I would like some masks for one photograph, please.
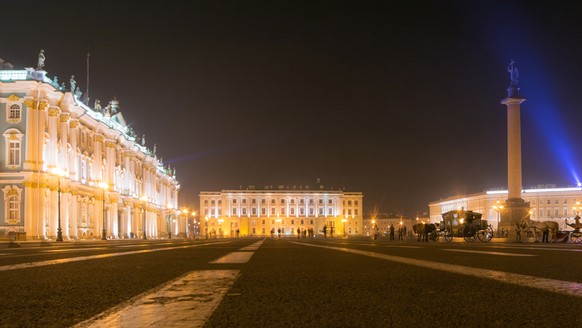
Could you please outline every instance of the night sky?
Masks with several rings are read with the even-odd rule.
[[[575,184],[582,162],[580,130],[582,119],[582,35],[579,21],[582,11],[565,3],[522,1],[411,1],[393,2],[241,1],[141,2],[134,6],[120,2],[50,1],[41,2],[10,1],[1,5],[0,57],[19,68],[36,66],[39,49],[45,49],[47,73],[66,82],[73,73],[81,89],[86,90],[86,51],[90,47],[90,106],[97,97],[104,105],[116,95],[125,118],[139,136],[145,134],[148,148],[156,144],[158,156],[177,171],[182,206],[198,207],[198,192],[247,187],[316,185],[317,177],[325,187],[363,192],[365,214],[375,211],[415,216],[428,211],[428,203],[449,196],[507,187],[506,108],[499,101],[506,97],[509,80],[507,65],[513,58],[519,67],[521,94],[528,99],[522,106],[523,188],[546,184],[563,187]]]

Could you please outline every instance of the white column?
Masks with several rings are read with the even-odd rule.
[[[57,162],[58,167],[62,168],[63,170],[70,171],[69,165],[69,161],[67,156],[68,154],[68,128],[69,114],[60,114],[60,142],[61,146],[58,157],[59,157]]]
[[[24,184],[24,195],[25,199],[24,210],[24,225],[27,239],[32,239],[38,237],[37,227],[39,220],[34,218],[39,218],[34,212],[34,194],[33,183],[27,180]]]
[[[23,166],[25,170],[36,170],[38,161],[38,154],[35,150],[39,147],[37,134],[39,133],[37,129],[38,121],[38,112],[36,109],[36,102],[32,99],[28,99],[25,101],[26,109],[26,131],[25,146],[26,152]],[[32,231],[27,231],[27,235],[32,233]]]
[[[80,178],[79,173],[79,159],[77,152],[78,127],[79,122],[78,120],[70,120],[69,125],[70,129],[70,133],[71,153],[69,157],[69,162],[68,166],[69,170],[69,178],[77,182]]]
[[[57,132],[57,128],[60,110],[58,107],[50,107],[48,111],[48,127],[49,139],[47,153],[47,165],[49,169],[57,166],[57,141],[58,137]]]
[[[58,191],[56,186],[50,186],[50,198],[49,202],[50,206],[49,205],[50,210],[49,217],[49,227],[48,236],[51,238],[56,238],[57,234],[58,218]]]
[[[104,139],[102,134],[96,134],[94,140],[94,168],[93,166],[95,180],[100,181],[104,181],[104,175],[102,171],[102,143]]]
[[[507,141],[508,149],[508,199],[521,199],[522,184],[521,145],[520,116],[520,104],[526,99],[520,98],[506,98],[501,102],[507,106],[507,119],[508,137]]]
[[[69,234],[70,238],[77,239],[79,238],[78,233],[78,220],[80,219],[79,214],[79,198],[77,195],[71,194],[70,200],[69,205],[70,203],[70,220],[69,218],[70,229]]]

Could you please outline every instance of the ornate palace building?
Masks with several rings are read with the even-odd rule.
[[[308,186],[304,189],[291,189],[280,186],[279,189],[266,188],[262,190],[255,190],[253,186],[243,190],[225,190],[218,192],[202,192],[200,196],[201,224],[200,233],[212,236],[237,236],[237,230],[240,236],[255,235],[261,236],[270,235],[273,231],[276,235],[280,229],[281,235],[297,237],[297,228],[302,232],[313,228],[314,234],[321,234],[326,225],[328,237],[333,227],[334,236],[359,235],[363,234],[363,217],[362,208],[363,196],[361,192],[348,192],[340,190],[310,190]]]
[[[572,219],[582,211],[582,187],[569,187],[565,188],[545,187],[530,189],[526,189],[522,191],[522,197],[525,201],[530,203],[529,217],[533,220],[538,221],[545,221],[550,220],[558,222],[561,230],[566,230],[570,229],[564,223],[565,219]],[[493,190],[484,192],[467,195],[454,196],[429,203],[431,222],[440,222],[442,218],[441,214],[447,211],[461,209],[476,211],[483,214],[483,218],[487,220],[489,224],[492,224],[493,229],[497,230],[502,215],[505,209],[504,204],[508,194],[508,190]]]
[[[38,68],[18,70],[0,60],[0,130],[5,138],[0,144],[0,189],[3,197],[0,203],[0,235],[16,236],[20,239],[101,239],[137,237],[148,238],[186,233],[186,222],[177,214],[179,185],[174,173],[157,158],[155,148],[151,150],[146,147],[144,137],[140,141],[125,123],[117,99],[102,107],[97,99],[93,109],[81,102],[81,93],[72,76],[69,87],[58,83],[56,77],[50,79],[44,69],[44,53],[40,51]]]

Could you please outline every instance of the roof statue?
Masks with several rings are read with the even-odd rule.
[[[99,99],[95,99],[94,106],[94,110],[98,112],[101,112],[102,107],[101,106],[100,101]]]
[[[71,75],[70,82],[70,89],[71,93],[75,94],[74,93],[76,88],[76,82],[74,78],[74,75]]]
[[[507,90],[508,90],[508,97],[511,98],[521,98],[519,95],[519,86],[518,88],[519,73],[514,61],[512,59],[507,69],[509,73],[510,77],[510,84]]]
[[[145,133],[144,135],[143,133],[141,142],[144,147],[145,145]]]
[[[44,50],[42,48],[38,56],[38,63],[37,68],[38,70],[42,70],[44,68],[45,64],[45,59],[46,59],[44,54]]]
[[[57,89],[59,88],[58,77],[55,75],[52,81],[53,81],[52,86],[56,88]]]

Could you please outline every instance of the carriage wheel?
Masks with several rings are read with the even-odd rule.
[[[465,228],[464,234],[464,238],[466,242],[474,242],[477,238],[477,232],[475,227],[473,226],[469,226]]]
[[[436,242],[438,242],[440,234],[438,232],[434,232],[434,236],[433,240]]]
[[[492,239],[493,233],[492,229],[491,227],[487,227],[487,229],[479,230],[477,234],[478,237],[481,242],[488,242]]]
[[[571,241],[575,243],[582,243],[582,233],[578,232],[571,232],[570,237]]]
[[[537,241],[536,235],[534,230],[530,228],[531,229],[527,229],[525,234],[526,240],[527,242],[531,242],[532,243]]]
[[[445,241],[450,243],[451,241],[452,243],[453,237],[450,233],[451,232],[445,231],[444,237]]]
[[[472,242],[470,243],[474,242],[477,238],[476,234],[471,235],[473,236],[464,236],[465,241],[468,242]]]

